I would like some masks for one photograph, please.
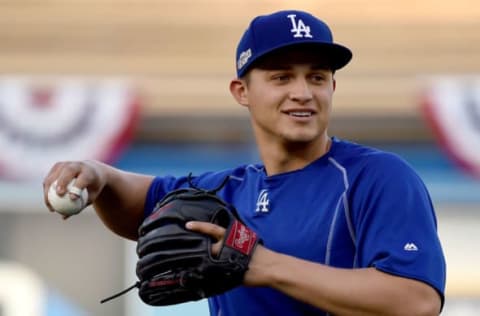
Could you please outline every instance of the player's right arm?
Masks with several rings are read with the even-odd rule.
[[[45,202],[50,211],[52,209],[48,202],[47,197],[48,190],[51,184],[56,180],[58,181],[57,194],[64,195],[67,184],[74,178],[77,178],[75,185],[80,188],[87,188],[89,195],[89,203],[92,204],[99,217],[107,227],[115,233],[123,237],[134,240],[137,240],[137,229],[144,217],[144,208],[145,198],[150,185],[153,179],[153,176],[142,175],[123,171],[103,163],[96,161],[89,160],[85,161],[59,162],[55,164],[45,178],[43,184]]]

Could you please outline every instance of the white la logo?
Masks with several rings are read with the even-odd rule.
[[[294,33],[294,37],[297,38],[307,37],[308,38],[312,38],[312,36],[310,33],[310,27],[305,25],[303,21],[299,18],[298,23],[295,19],[296,15],[295,14],[291,14],[287,16],[291,20],[292,26],[291,32]],[[304,34],[301,33],[303,32]]]
[[[262,212],[264,213],[269,212],[269,207],[268,209],[269,204],[268,191],[265,189],[263,189],[260,193],[257,200],[256,207],[257,205],[255,212]]]

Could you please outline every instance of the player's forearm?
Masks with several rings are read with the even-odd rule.
[[[440,299],[434,289],[423,283],[409,279],[392,276],[372,268],[360,269],[342,269],[329,267],[278,253],[259,247],[259,252],[255,254],[245,278],[246,285],[268,286],[276,289],[290,296],[337,315],[439,315]]]
[[[140,223],[143,219],[144,202],[148,189],[154,177],[125,172],[103,164],[100,168],[106,183],[102,190],[94,202],[93,205],[98,215],[105,225],[114,232],[119,235],[133,240],[137,240],[137,230]]]

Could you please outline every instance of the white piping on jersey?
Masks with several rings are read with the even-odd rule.
[[[345,214],[349,231],[351,238],[355,245],[356,243],[356,237],[351,218],[350,208],[348,203],[347,194],[349,187],[348,177],[346,168],[339,164],[334,158],[330,157],[329,160],[334,166],[342,172],[343,176],[345,190],[342,196],[343,197]]]
[[[349,186],[348,178],[346,168],[344,167],[333,158],[331,157],[329,157],[329,161],[338,169],[342,172],[344,183],[345,190],[348,190]]]
[[[340,207],[341,201],[343,201],[345,215],[350,235],[355,246],[356,246],[355,237],[353,226],[351,221],[350,210],[347,197],[347,193],[349,186],[348,178],[346,169],[333,158],[330,156],[329,160],[334,166],[342,172],[344,185],[344,191],[341,196],[338,200],[333,219],[331,223],[328,237],[325,262],[326,265],[330,265],[331,251],[334,229]],[[356,258],[357,254],[355,251],[355,256],[354,258],[353,265],[355,268],[356,262]],[[331,316],[331,314],[327,312],[326,316]]]
[[[339,198],[332,221],[331,222],[328,236],[327,243],[325,259],[325,263],[326,265],[330,265],[331,250],[332,246],[333,234],[335,229],[335,225],[338,213],[340,207],[339,207],[343,197],[344,193],[343,192],[342,197]]]
[[[259,172],[263,171],[263,167],[259,169],[260,168],[258,168],[253,164],[249,164],[251,165],[247,165],[246,169],[251,168],[249,169],[253,169],[258,172]]]
[[[356,237],[351,218],[350,210],[347,197],[347,192],[349,188],[348,176],[346,168],[336,161],[334,158],[330,157],[329,160],[343,175],[344,191],[338,201],[332,222],[330,228],[327,244],[326,257],[326,264],[328,265],[330,262],[331,246],[335,225],[337,218],[337,214],[340,208],[340,201],[343,201],[344,211],[349,232],[352,241],[356,248]],[[354,267],[356,264],[356,252],[354,260],[353,265]]]
[[[240,177],[230,175],[229,178],[235,180],[239,181],[243,181],[245,179]]]
[[[257,172],[262,172],[263,170],[263,168],[260,169],[255,166],[256,165],[251,164],[246,166],[246,169],[252,169]],[[243,181],[244,179],[243,177],[239,177],[230,175],[230,179],[236,180],[239,181]]]

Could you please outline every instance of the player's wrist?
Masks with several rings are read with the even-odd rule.
[[[274,282],[274,269],[276,253],[260,244],[257,244],[256,248],[253,254],[250,262],[249,267],[245,274],[244,279],[244,284],[248,286],[268,286]]]

